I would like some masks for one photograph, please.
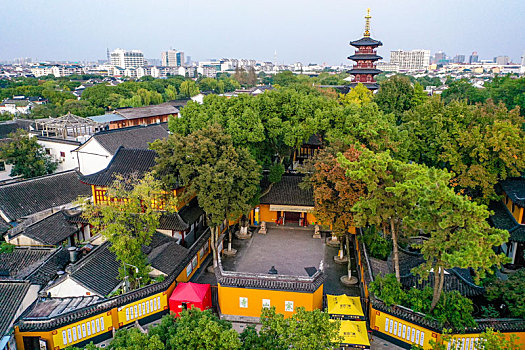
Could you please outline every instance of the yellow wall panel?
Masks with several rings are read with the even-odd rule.
[[[303,307],[309,311],[322,308],[322,295],[323,287],[318,288],[314,293],[307,293],[258,289],[241,288],[233,287],[224,287],[219,284],[218,291],[220,308],[223,314],[253,317],[260,317],[263,305],[270,307],[275,306],[277,313],[281,313],[288,317],[294,313],[297,307]]]
[[[375,310],[372,306],[370,309],[370,325],[371,329],[382,333],[409,344],[416,344],[421,346],[425,349],[431,349],[429,341],[431,340],[438,341],[439,334],[423,327],[419,326],[396,317],[381,311]]]
[[[113,326],[111,312],[110,311],[88,318],[57,329],[58,330],[52,332],[53,348],[55,349],[59,348],[62,349],[67,347],[89,339],[112,330]]]

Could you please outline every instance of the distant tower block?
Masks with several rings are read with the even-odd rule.
[[[355,54],[347,58],[356,62],[353,67],[354,68],[347,72],[355,77],[349,85],[352,89],[354,87],[359,83],[361,83],[371,90],[375,90],[379,88],[379,86],[375,80],[375,75],[381,73],[381,70],[377,69],[375,63],[378,60],[383,58],[375,53],[378,46],[382,46],[382,42],[375,40],[370,37],[370,10],[369,8],[365,17],[366,21],[364,34],[363,38],[355,41],[351,41],[350,45],[356,48]]]

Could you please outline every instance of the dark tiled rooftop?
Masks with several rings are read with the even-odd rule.
[[[523,208],[525,207],[525,178],[521,177],[515,177],[513,178],[509,178],[501,182],[500,184],[502,188],[512,201],[515,204]]]
[[[309,206],[313,207],[314,205],[313,193],[311,189],[305,190],[298,187],[304,177],[297,175],[283,175],[280,182],[273,184],[271,190],[260,199],[260,204],[286,205],[305,206]]]
[[[33,224],[26,228],[20,233],[47,245],[58,245],[72,235],[76,233],[78,229],[76,225],[69,222],[67,217],[61,210]]]
[[[84,306],[58,316],[52,318],[48,320],[32,320],[22,317],[18,324],[21,331],[46,331],[53,330],[64,325],[104,312],[116,307],[122,306],[127,304],[166,290],[175,280],[179,273],[180,273],[203,246],[210,236],[209,228],[205,233],[198,238],[196,243],[190,249],[186,256],[177,266],[174,273],[170,275],[162,282],[149,285],[122,295],[116,296],[110,299]]]
[[[67,204],[75,201],[80,196],[87,196],[91,194],[90,187],[80,182],[76,171],[73,170],[35,178],[10,184],[0,186],[0,209],[11,221],[15,221],[24,217],[55,207]]]
[[[14,320],[15,315],[27,292],[30,286],[30,282],[26,281],[0,281],[0,335],[3,336],[7,333]]]
[[[482,295],[484,292],[484,288],[480,286],[475,285],[467,269],[463,269],[455,268],[446,270],[445,278],[443,288],[444,291],[457,291],[464,296],[471,297]],[[412,274],[401,276],[401,282],[405,287],[410,288],[414,287],[420,289],[422,289],[427,286],[433,287],[434,280],[433,273],[427,278],[420,281],[419,276],[415,276]]]
[[[152,117],[156,116],[171,115],[175,115],[180,112],[172,103],[168,102],[163,104],[131,108],[117,110],[116,112],[122,116],[127,119],[132,119]]]
[[[58,316],[83,307],[91,305],[101,300],[101,298],[97,296],[85,296],[83,297],[55,298],[50,298],[37,301],[29,310],[24,313],[23,318],[29,320],[47,319]]]
[[[33,122],[34,121],[16,119],[18,120],[14,120],[0,123],[0,139],[2,139],[7,138],[10,133],[14,132],[19,129],[23,129],[27,131],[28,131],[30,126]]]
[[[350,45],[355,46],[382,46],[382,42],[377,40],[375,40],[369,37],[364,37],[360,39],[355,41],[351,41],[350,44]]]
[[[87,184],[102,186],[107,186],[112,184],[117,174],[123,175],[125,177],[135,174],[140,178],[147,172],[151,170],[155,164],[155,159],[157,155],[155,151],[146,149],[129,149],[120,147],[106,168],[93,174],[83,176],[79,177],[81,181]]]
[[[175,239],[161,233],[156,232],[152,237],[152,241],[149,246],[143,248],[143,252],[147,254],[147,258],[152,267],[168,275],[172,274],[176,270],[178,265],[184,260],[188,253],[188,249],[179,245]]]
[[[77,263],[71,266],[68,273],[71,278],[90,290],[102,296],[106,296],[112,292],[121,282],[118,278],[120,265],[116,262],[117,260],[115,254],[109,250],[110,242],[106,242],[95,249]]]
[[[510,234],[509,241],[520,242],[525,242],[525,225],[518,224],[515,219],[506,206],[502,201],[494,201],[490,203],[489,208],[490,210],[494,211],[494,215],[490,216],[489,223],[496,228],[501,229],[507,230]]]
[[[0,278],[23,280],[29,280],[32,284],[45,285],[56,276],[57,271],[62,270],[68,262],[68,255],[66,251],[63,247],[57,248],[29,247],[16,247],[13,252],[0,254]]]
[[[162,124],[156,124],[145,126],[136,126],[99,132],[92,137],[105,149],[110,153],[114,155],[120,146],[131,149],[149,149],[149,144],[156,140],[165,138],[169,135],[166,126],[167,122]]]

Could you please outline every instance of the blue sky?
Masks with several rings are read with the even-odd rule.
[[[477,50],[481,58],[492,58],[498,55],[508,55],[517,62],[525,50],[525,38],[523,20],[525,13],[525,0],[345,0],[222,0],[0,0],[2,16],[0,23],[0,61],[20,57],[32,57],[41,60],[65,60],[104,59],[108,48],[142,49],[147,58],[160,58],[160,52],[171,47],[185,51],[193,60],[222,57],[249,58],[272,61],[276,49],[279,62],[292,62],[341,64],[352,51],[347,42],[362,37],[366,8],[370,6],[372,17],[372,36],[384,42],[379,54],[388,59],[390,50],[426,48],[434,52],[441,50],[452,56],[459,53],[467,56]]]

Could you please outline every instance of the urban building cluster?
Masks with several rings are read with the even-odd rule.
[[[309,311],[326,308],[331,318],[342,320],[344,344],[362,349],[370,349],[367,329],[403,347],[419,346],[429,350],[432,342],[441,342],[447,335],[436,321],[402,307],[389,307],[382,301],[371,297],[368,288],[372,280],[386,270],[393,269],[392,262],[371,259],[367,254],[357,226],[348,228],[347,261],[353,258],[353,270],[341,264],[343,249],[329,225],[325,225],[316,218],[313,190],[300,187],[303,176],[293,171],[295,166],[312,157],[327,144],[320,135],[310,134],[289,156],[293,167],[273,184],[262,181],[260,200],[241,218],[220,224],[217,242],[207,224],[206,215],[196,196],[183,197],[185,188],[179,183],[165,192],[179,199],[174,212],[163,212],[150,243],[140,247],[151,269],[148,276],[155,282],[131,290],[119,275],[119,262],[109,240],[94,231],[92,224],[82,213],[78,197],[86,197],[95,204],[121,203],[108,192],[116,176],[140,178],[153,169],[159,156],[150,143],[169,138],[168,117],[180,118],[190,98],[134,108],[121,108],[106,114],[84,118],[68,113],[60,117],[34,120],[17,119],[0,124],[0,143],[9,142],[11,132],[23,129],[42,146],[46,153],[59,162],[54,174],[24,180],[9,177],[10,165],[0,161],[0,234],[6,242],[14,246],[11,252],[0,254],[0,350],[54,350],[85,346],[91,342],[105,345],[117,330],[135,325],[147,328],[169,312],[177,314],[185,307],[214,308],[224,321],[258,323],[261,309],[273,307],[288,318],[301,306]],[[363,37],[349,43],[356,50],[347,58],[356,63],[334,67],[296,64],[288,65],[244,59],[225,59],[194,62],[181,51],[171,49],[161,53],[161,66],[150,65],[141,51],[117,49],[108,53],[107,61],[97,65],[34,64],[25,59],[9,66],[2,66],[0,77],[93,74],[109,76],[103,80],[88,80],[71,93],[80,98],[84,89],[97,83],[118,84],[123,78],[164,77],[171,75],[215,77],[219,73],[243,69],[274,74],[286,70],[299,74],[317,74],[328,69],[347,72],[350,76],[346,90],[362,84],[372,91],[379,88],[376,78],[379,73],[405,72],[415,75],[456,76],[490,75],[511,70],[508,60],[485,63],[472,55],[467,64],[458,54],[452,63],[442,52],[432,58],[429,50],[391,51],[390,62],[382,62],[377,50],[383,43],[371,37],[368,11]],[[524,266],[525,236],[525,178],[510,178],[501,183],[502,200],[491,203],[492,225],[510,231],[511,237],[501,247],[515,266]],[[472,348],[482,329],[490,326],[505,333],[525,337],[525,321],[514,319],[479,321],[478,325],[450,335],[449,349],[461,343]],[[448,268],[442,289],[473,297],[481,295],[483,288],[476,285],[468,269]],[[407,288],[423,283],[430,286],[432,277],[420,281],[410,270],[424,262],[407,248],[398,254],[403,273],[400,283]],[[48,101],[24,96],[15,96],[0,103],[0,110],[18,115],[30,113],[31,107]],[[241,94],[260,95],[272,86],[257,86],[224,94],[229,99]],[[235,232],[236,253],[225,246],[228,229]],[[358,283],[354,286],[340,278],[341,272],[356,274]],[[218,252],[212,273],[206,274],[206,268],[212,260],[213,248]],[[519,73],[525,73],[525,61],[516,66]],[[190,99],[203,104],[203,93]],[[290,246],[296,254],[291,257]]]

